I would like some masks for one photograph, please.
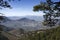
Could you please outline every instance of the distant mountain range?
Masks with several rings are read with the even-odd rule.
[[[18,20],[22,18],[25,18],[37,21],[42,21],[43,20],[43,16],[12,16],[10,17],[9,18],[9,19],[16,20]]]
[[[17,17],[5,17],[5,19],[4,22],[1,23],[3,25],[7,27],[10,27],[15,29],[19,29],[21,28],[27,31],[32,31],[33,30],[47,29],[51,27],[46,27],[46,26],[43,26],[42,21],[43,21],[43,17],[39,17],[40,16],[36,17],[36,16],[25,16],[25,17],[18,17],[18,19],[16,19]],[[12,18],[14,18],[12,19]],[[13,20],[14,19],[14,20]],[[39,20],[39,21],[38,20]]]
[[[42,22],[43,18],[42,20],[41,17],[37,16],[39,17],[33,16],[27,16],[23,17],[5,17],[5,22],[3,22],[0,24],[7,26],[8,27],[15,28],[16,29],[21,28],[25,30],[37,30],[41,28],[43,26],[41,22]],[[39,20],[39,21],[38,22],[38,20]],[[41,21],[40,22],[40,20],[41,20]]]

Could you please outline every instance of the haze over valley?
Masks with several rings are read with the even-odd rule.
[[[43,27],[42,23],[43,17],[37,16],[27,16],[25,17],[6,17],[4,21],[4,22],[1,23],[1,24],[6,26],[7,27],[11,27],[16,29],[21,28],[25,30],[30,30],[28,31],[33,30],[38,30],[42,28]],[[37,19],[38,19],[38,20],[37,21]]]

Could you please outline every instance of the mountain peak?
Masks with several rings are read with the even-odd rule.
[[[21,18],[23,19],[19,19],[22,20],[30,20],[27,18]]]
[[[33,21],[27,18],[22,18],[17,21]]]

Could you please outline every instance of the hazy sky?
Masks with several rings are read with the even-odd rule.
[[[34,6],[40,3],[40,1],[46,1],[44,0],[21,0],[20,2],[16,1],[10,3],[13,8],[12,9],[6,8],[2,8],[4,9],[0,10],[0,12],[6,15],[7,16],[22,16],[31,15],[42,16],[43,14],[43,12],[39,11],[41,12],[34,12],[33,10],[33,6]],[[57,0],[53,0],[55,1]]]

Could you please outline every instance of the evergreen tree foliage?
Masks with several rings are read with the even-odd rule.
[[[33,11],[42,11],[46,14],[42,16],[45,18],[43,19],[45,19],[43,23],[44,25],[52,27],[52,26],[56,26],[55,25],[58,21],[58,19],[55,19],[55,18],[60,16],[60,0],[59,2],[55,2],[51,0],[46,0],[46,2],[42,2],[39,4],[33,7],[34,8]]]

